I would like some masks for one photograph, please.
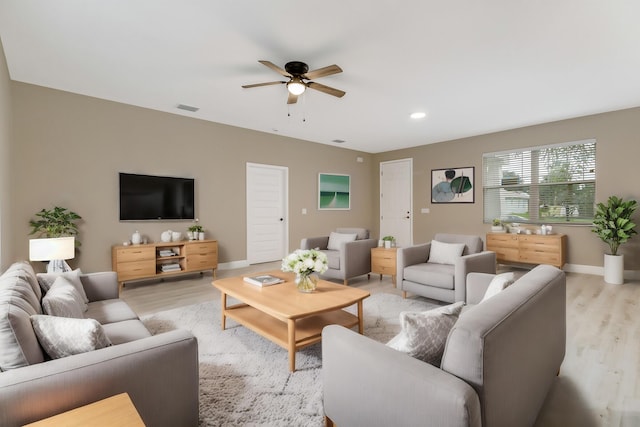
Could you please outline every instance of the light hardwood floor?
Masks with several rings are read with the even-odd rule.
[[[560,374],[540,413],[536,427],[551,427],[640,426],[640,281],[628,282],[623,285],[607,285],[600,276],[567,273],[567,350]],[[122,296],[139,315],[185,306],[209,300],[219,301],[219,292],[211,285],[212,277],[210,273],[156,281],[132,283],[123,288]],[[350,285],[368,290],[372,293],[383,292],[401,294],[392,284],[389,275],[380,280],[378,275],[372,274],[370,281],[365,275],[350,281]],[[224,270],[217,272],[217,278],[226,277],[279,268],[279,263],[268,263],[235,270]],[[524,274],[524,270],[513,270],[518,274]]]

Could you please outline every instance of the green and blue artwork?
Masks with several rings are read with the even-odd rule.
[[[318,209],[346,210],[350,209],[350,175],[331,174],[319,173]]]
[[[474,203],[474,167],[466,167],[464,168],[458,168],[436,169],[432,170],[431,195],[431,199],[432,203]]]

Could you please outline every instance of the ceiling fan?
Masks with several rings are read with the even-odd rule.
[[[286,81],[275,81],[255,84],[243,85],[242,88],[249,88],[280,84],[286,84],[288,92],[287,104],[293,104],[297,102],[298,96],[302,94],[308,87],[339,98],[345,95],[347,92],[318,83],[309,80],[342,72],[341,68],[335,64],[314,70],[310,72],[308,65],[299,61],[292,61],[285,64],[285,68],[283,69],[269,61],[263,60],[259,60],[260,63],[270,68],[290,80]]]

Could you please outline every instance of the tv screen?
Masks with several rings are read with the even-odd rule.
[[[120,220],[162,220],[195,219],[194,198],[194,178],[182,178],[120,173],[119,178]]]

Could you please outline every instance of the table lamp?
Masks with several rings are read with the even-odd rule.
[[[29,239],[29,257],[30,261],[49,261],[47,269],[47,273],[60,273],[72,270],[64,260],[73,259],[75,255],[75,237],[60,237],[58,238]]]

